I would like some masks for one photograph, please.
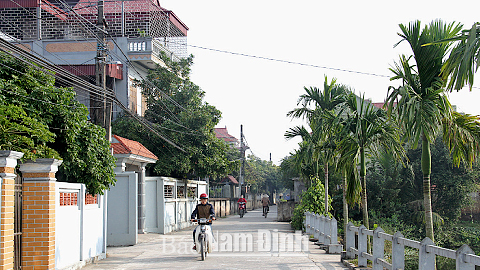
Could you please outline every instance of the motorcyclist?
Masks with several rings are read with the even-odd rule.
[[[245,203],[245,213],[247,212],[246,209],[246,205],[247,201],[244,197],[244,195],[241,195],[237,202],[239,205],[238,205],[240,209],[240,204],[241,202]]]
[[[263,212],[262,216],[265,216],[265,213],[269,211],[269,206],[270,202],[269,197],[268,195],[264,195],[261,201],[263,206]]]
[[[204,218],[210,219],[210,216],[214,221],[215,219],[215,213],[214,208],[212,204],[208,203],[208,194],[204,193],[200,195],[200,199],[201,203],[197,205],[194,211],[192,212],[191,217],[191,221],[194,222],[196,218],[197,219]],[[195,239],[195,235],[197,227],[193,230],[193,235],[194,245],[193,249],[196,250]],[[208,224],[211,226],[211,223]]]

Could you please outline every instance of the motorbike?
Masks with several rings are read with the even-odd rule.
[[[244,215],[246,210],[246,203],[244,202],[239,202],[239,212],[240,218],[243,218]]]
[[[202,262],[207,257],[207,253],[213,252],[212,251],[214,238],[213,233],[209,224],[211,224],[212,220],[213,219],[201,218],[193,221],[198,223],[195,236],[196,248],[197,252],[201,254],[201,256]]]

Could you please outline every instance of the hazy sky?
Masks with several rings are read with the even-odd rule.
[[[171,10],[189,27],[188,38],[188,52],[195,56],[191,79],[206,92],[205,101],[215,106],[221,111],[223,117],[218,127],[227,127],[230,134],[240,138],[240,124],[252,152],[261,159],[268,160],[271,152],[273,161],[277,164],[297,147],[299,140],[285,141],[284,136],[285,130],[305,122],[286,117],[287,112],[297,107],[298,97],[304,93],[304,86],[323,87],[324,76],[337,79],[338,83],[349,85],[359,94],[363,94],[374,102],[382,102],[387,94],[388,86],[398,86],[398,82],[388,80],[391,73],[388,69],[402,54],[411,54],[406,42],[393,47],[400,39],[398,35],[400,23],[406,24],[417,19],[426,24],[437,18],[449,22],[459,22],[469,27],[476,21],[480,21],[480,2],[474,0],[466,1],[384,1],[312,1],[250,0],[240,1],[218,0],[159,0],[162,7]],[[450,94],[451,103],[457,105],[459,110],[466,113],[480,115],[480,81],[477,81],[472,93],[468,89]],[[306,64],[302,65],[261,59],[268,58]],[[240,56],[235,54],[245,54],[257,57]],[[217,52],[213,50],[227,51],[232,53]]]

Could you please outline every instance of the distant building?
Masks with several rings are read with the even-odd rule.
[[[232,135],[229,134],[227,128],[227,127],[223,128],[214,128],[216,137],[223,140],[230,145],[235,148],[239,148],[240,147],[239,142],[239,140]]]

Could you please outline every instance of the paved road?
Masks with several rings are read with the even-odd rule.
[[[250,211],[241,219],[238,215],[219,219],[213,223],[213,230],[217,243],[215,251],[209,254],[205,261],[201,261],[199,254],[192,250],[193,245],[192,232],[193,228],[165,235],[155,234],[138,235],[139,242],[136,246],[122,247],[110,247],[107,251],[107,258],[96,263],[82,268],[87,269],[323,269],[327,270],[348,269],[340,263],[340,255],[334,255],[326,254],[299,232],[296,233],[290,229],[290,224],[285,222],[276,222],[276,207],[272,206],[267,218],[262,217],[261,209]]]

